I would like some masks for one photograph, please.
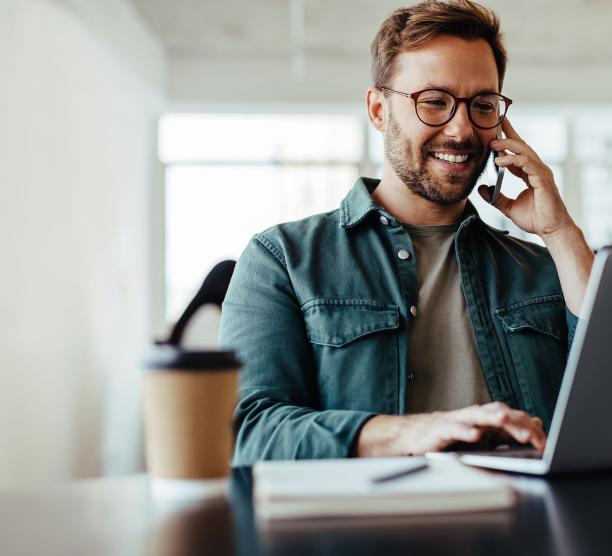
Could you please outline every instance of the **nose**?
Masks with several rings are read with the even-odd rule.
[[[468,112],[469,108],[465,101],[460,101],[452,118],[444,127],[444,133],[447,137],[452,138],[457,141],[464,141],[472,137],[475,132],[474,127],[469,118]]]

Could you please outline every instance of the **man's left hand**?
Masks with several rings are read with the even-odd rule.
[[[494,159],[499,167],[506,167],[510,172],[523,180],[527,186],[514,200],[501,194],[496,207],[516,225],[525,232],[538,234],[543,240],[556,234],[568,226],[572,226],[573,222],[562,200],[551,169],[545,165],[535,152],[516,132],[506,117],[502,122],[502,128],[507,138],[491,140],[490,148],[500,154]],[[478,192],[489,203],[494,188],[481,185]]]

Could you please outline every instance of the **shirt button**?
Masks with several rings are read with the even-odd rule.
[[[418,313],[416,306],[414,306],[414,305],[410,307],[410,312],[414,318],[415,317],[416,317]]]
[[[410,255],[410,254],[407,250],[403,249],[397,253],[397,255],[398,257],[403,260],[409,259]]]
[[[389,220],[384,216],[380,216],[380,222],[385,226],[387,226],[389,224]]]
[[[411,371],[408,375],[408,381],[412,382],[411,381],[413,380],[414,376],[412,372]]]

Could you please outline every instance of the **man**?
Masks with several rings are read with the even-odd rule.
[[[249,465],[259,459],[277,459],[420,454],[462,443],[510,440],[543,448],[594,255],[563,204],[551,172],[503,117],[511,101],[500,94],[507,61],[496,16],[488,9],[467,0],[431,1],[395,11],[382,25],[372,45],[374,85],[366,91],[369,120],[384,136],[384,163],[381,181],[360,178],[336,211],[274,227],[254,237],[238,263],[223,308],[220,343],[237,349],[244,362],[236,415],[237,434],[234,465]],[[516,239],[483,223],[467,199],[493,150],[496,163],[523,179],[528,187],[514,201],[502,195],[496,207],[523,230],[540,235],[546,248]],[[480,185],[479,194],[489,202],[491,189]],[[500,125],[507,139],[495,139]]]

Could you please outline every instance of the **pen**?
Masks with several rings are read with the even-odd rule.
[[[396,471],[390,474],[378,476],[379,477],[372,478],[371,482],[376,484],[386,482],[392,481],[396,479],[401,478],[408,475],[421,470],[425,469],[429,464],[425,461],[416,463],[410,467],[402,470]]]

